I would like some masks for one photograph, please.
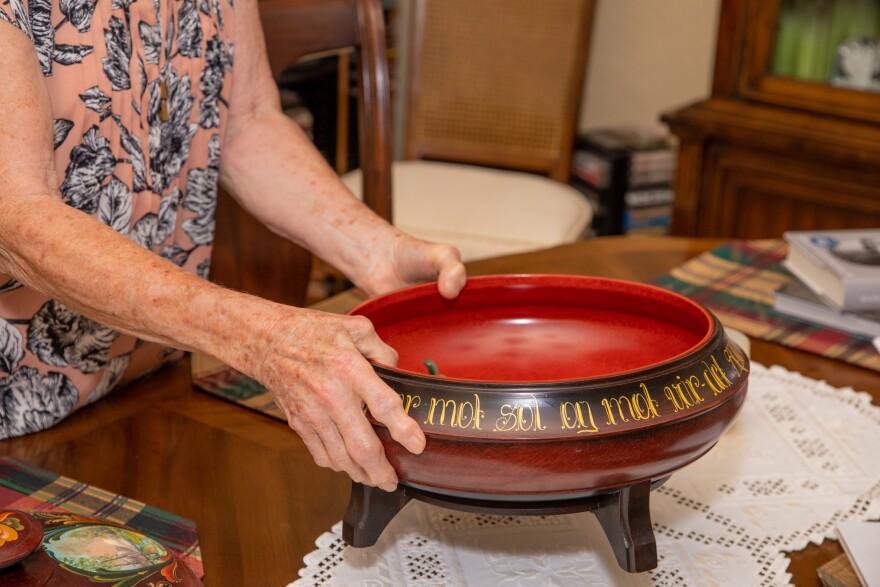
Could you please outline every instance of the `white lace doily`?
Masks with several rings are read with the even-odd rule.
[[[868,394],[837,388],[778,367],[766,368],[752,362],[748,396],[738,420],[707,455],[673,475],[665,485],[651,493],[650,507],[660,561],[654,571],[632,575],[619,569],[605,535],[591,513],[541,517],[468,514],[411,501],[386,528],[376,546],[357,550],[344,545],[339,523],[316,540],[317,550],[306,556],[298,579],[288,587],[337,587],[554,586],[705,586],[716,585],[771,586],[789,584],[786,553],[835,535],[835,525],[839,520],[876,518],[880,512],[880,408],[871,405]]]

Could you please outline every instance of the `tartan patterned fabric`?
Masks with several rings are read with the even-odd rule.
[[[781,264],[787,253],[787,244],[781,240],[758,241],[731,241],[688,261],[655,280],[655,284],[693,299],[713,312],[723,324],[753,337],[880,371],[880,356],[869,339],[803,321],[775,312],[773,292],[794,278]],[[220,367],[207,374],[194,374],[193,384],[199,389],[282,420],[287,419],[273,401],[270,393],[256,381],[230,368]]]
[[[777,313],[773,309],[775,290],[792,280],[792,275],[780,264],[787,254],[787,244],[780,240],[760,241],[730,241],[683,264],[656,280],[656,284],[684,295],[702,304],[716,315],[725,326],[734,328],[750,336],[875,370],[880,372],[880,356],[868,337],[861,337]]]
[[[157,539],[172,550],[202,579],[204,574],[197,530],[194,522],[149,505],[61,476],[18,459],[0,456],[0,506],[27,511],[33,510],[72,513],[92,516],[119,523]]]

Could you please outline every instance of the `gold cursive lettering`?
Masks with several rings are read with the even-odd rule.
[[[737,375],[741,375],[744,373],[749,371],[746,365],[746,358],[744,353],[738,348],[728,343],[724,350],[724,356],[729,363],[733,366],[736,371]]]
[[[460,402],[456,422],[457,427],[462,428],[469,428],[477,430],[481,430],[481,419],[485,415],[480,406],[480,398],[478,394],[474,394],[474,402]],[[464,415],[466,410],[469,412],[467,416]]]
[[[704,401],[697,391],[701,384],[697,376],[692,375],[684,379],[677,375],[676,381],[664,387],[664,396],[673,403],[674,411],[678,412],[692,407],[695,405]]]
[[[721,394],[732,385],[724,370],[719,365],[717,360],[714,355],[710,357],[710,364],[703,360],[703,364],[706,368],[703,373],[703,378],[706,383],[712,390],[714,395]]]
[[[496,421],[493,431],[497,432],[522,431],[543,431],[547,427],[541,423],[540,409],[538,401],[535,396],[531,396],[530,400],[524,403],[516,404],[505,404],[501,406],[500,411],[501,416]]]
[[[449,411],[448,425],[453,428],[468,428],[481,430],[481,420],[485,415],[480,406],[480,399],[478,394],[474,394],[474,402],[468,401],[445,400],[431,397],[427,418],[422,423],[433,425],[447,425],[447,407]],[[435,419],[439,408],[439,418]]]
[[[420,396],[401,393],[399,395],[403,403],[404,409],[407,414],[409,414],[411,409],[419,407],[421,403],[421,399]]]
[[[515,429],[517,422],[515,411],[515,406],[508,404],[501,405],[500,412],[501,416],[496,421],[493,431],[500,432],[507,432]]]
[[[598,432],[598,428],[595,424],[592,412],[591,407],[587,401],[571,402],[567,401],[560,404],[560,417],[563,430],[569,430],[574,429],[579,434],[589,432]]]
[[[607,425],[617,425],[617,420],[615,416],[615,412],[622,422],[628,422],[630,419],[641,420],[651,419],[659,417],[657,410],[657,402],[651,398],[650,393],[645,383],[640,384],[641,391],[632,394],[628,397],[624,395],[616,398],[606,398],[602,400],[602,404],[606,411],[607,421]],[[612,410],[612,404],[616,409]]]

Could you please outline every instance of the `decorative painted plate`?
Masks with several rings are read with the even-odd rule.
[[[61,586],[70,587],[105,584],[115,587],[193,587],[202,585],[196,575],[166,547],[150,537],[126,527],[96,518],[63,513],[31,512],[31,520],[35,522],[43,539],[36,542],[43,547],[31,555],[18,558],[19,563],[0,572],[0,586],[41,587]]]
[[[6,509],[0,509],[0,569],[10,566],[22,560],[31,554],[40,546],[43,535],[43,526],[27,513],[16,510]]]

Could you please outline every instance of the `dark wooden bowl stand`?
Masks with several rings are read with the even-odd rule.
[[[358,483],[352,483],[351,498],[343,520],[343,539],[350,546],[360,548],[374,545],[387,525],[411,499],[416,499],[430,504],[466,512],[495,515],[555,515],[592,511],[603,529],[621,568],[632,573],[647,571],[657,567],[657,549],[650,516],[649,503],[650,491],[663,483],[668,477],[653,481],[644,481],[587,497],[540,501],[505,501],[476,499],[449,496],[401,484],[392,493]]]

